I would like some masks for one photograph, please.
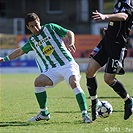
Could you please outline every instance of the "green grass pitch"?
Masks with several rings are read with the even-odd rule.
[[[121,98],[108,86],[104,83],[103,78],[103,73],[99,72],[97,76],[98,84],[98,94],[99,100],[106,100],[111,103],[113,107],[113,111],[112,115],[107,118],[98,118],[94,123],[88,124],[82,123],[82,117],[73,92],[68,85],[64,82],[62,82],[55,87],[47,89],[48,101],[48,108],[52,118],[48,121],[42,121],[34,123],[29,123],[28,120],[31,117],[35,115],[39,112],[39,108],[34,94],[34,80],[39,74],[1,74],[0,77],[0,133],[113,133],[124,133],[128,132],[129,133],[133,133],[133,116],[131,116],[126,122],[123,118],[123,113],[124,115],[123,108],[123,102]],[[118,79],[124,83],[129,95],[133,96],[133,73],[128,72],[123,76],[117,76]],[[85,93],[87,98],[88,112],[91,117],[90,106],[90,100],[86,85],[85,73],[81,73],[82,77],[81,78],[81,85]]]

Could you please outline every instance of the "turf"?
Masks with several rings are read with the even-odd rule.
[[[31,117],[35,115],[39,112],[39,108],[34,94],[34,79],[39,75],[35,74],[1,74],[0,81],[0,133],[104,133],[111,132],[118,133],[116,132],[123,133],[127,133],[125,132],[133,133],[133,116],[131,116],[126,122],[123,118],[123,102],[121,98],[116,94],[114,92],[111,88],[104,83],[103,78],[103,73],[99,71],[97,78],[99,87],[98,88],[98,94],[99,100],[106,100],[111,103],[113,107],[113,111],[112,115],[107,118],[99,118],[94,122],[90,124],[86,124],[82,122],[81,114],[74,95],[73,92],[68,85],[64,82],[62,82],[55,87],[47,90],[48,100],[48,108],[52,118],[48,121],[43,121],[35,123],[29,123],[28,120]],[[130,95],[133,96],[133,73],[129,72],[122,76],[117,76],[117,78],[124,83],[127,90]],[[90,116],[90,101],[86,85],[85,73],[81,73],[82,76],[81,81],[81,85],[86,95],[87,99],[88,108],[88,112]]]

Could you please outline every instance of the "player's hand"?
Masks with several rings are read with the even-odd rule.
[[[76,48],[74,44],[70,44],[68,47],[68,50],[71,52],[75,52],[76,50]]]
[[[4,62],[4,60],[1,56],[0,58],[0,62]]]
[[[96,11],[91,13],[93,14],[92,18],[97,21],[105,20],[107,16],[108,15],[105,15],[101,13],[100,13],[96,10]]]

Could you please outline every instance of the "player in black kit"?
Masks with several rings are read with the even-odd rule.
[[[133,24],[133,1],[131,0],[118,0],[115,6],[114,5],[114,10],[113,14],[105,14],[99,13],[96,9],[96,11],[92,13],[92,18],[97,21],[101,21],[108,20],[109,22],[108,27],[105,32],[104,36],[100,43],[94,48],[90,55],[88,66],[86,70],[87,85],[91,100],[92,106],[92,120],[94,121],[97,117],[97,107],[100,106],[100,102],[97,97],[97,85],[96,74],[99,69],[105,65],[105,69],[104,80],[110,87],[112,87],[115,92],[123,99],[125,103],[124,110],[124,119],[126,120],[132,115],[133,109],[133,98],[130,97],[127,92],[123,84],[117,79],[116,78],[116,74],[124,74],[125,72],[123,66],[124,68],[124,60],[126,56],[127,50],[128,39],[129,33]]]

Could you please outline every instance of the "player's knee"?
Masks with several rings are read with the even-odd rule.
[[[79,82],[76,80],[70,80],[69,83],[72,89],[77,88],[75,87],[79,86]]]
[[[43,86],[42,80],[40,78],[36,78],[34,82],[34,86],[37,87]]]
[[[106,84],[111,85],[114,81],[114,79],[108,76],[104,76],[104,80]]]
[[[71,76],[70,76],[69,80],[69,84],[71,87],[73,89],[78,86],[79,86],[80,82],[79,84],[79,80],[80,80],[77,76],[73,75]]]
[[[72,89],[73,89],[78,86],[78,83],[77,83],[73,81],[74,82],[71,82],[69,83]]]
[[[94,76],[93,70],[91,68],[87,68],[85,74],[86,72],[86,77],[90,78]]]

